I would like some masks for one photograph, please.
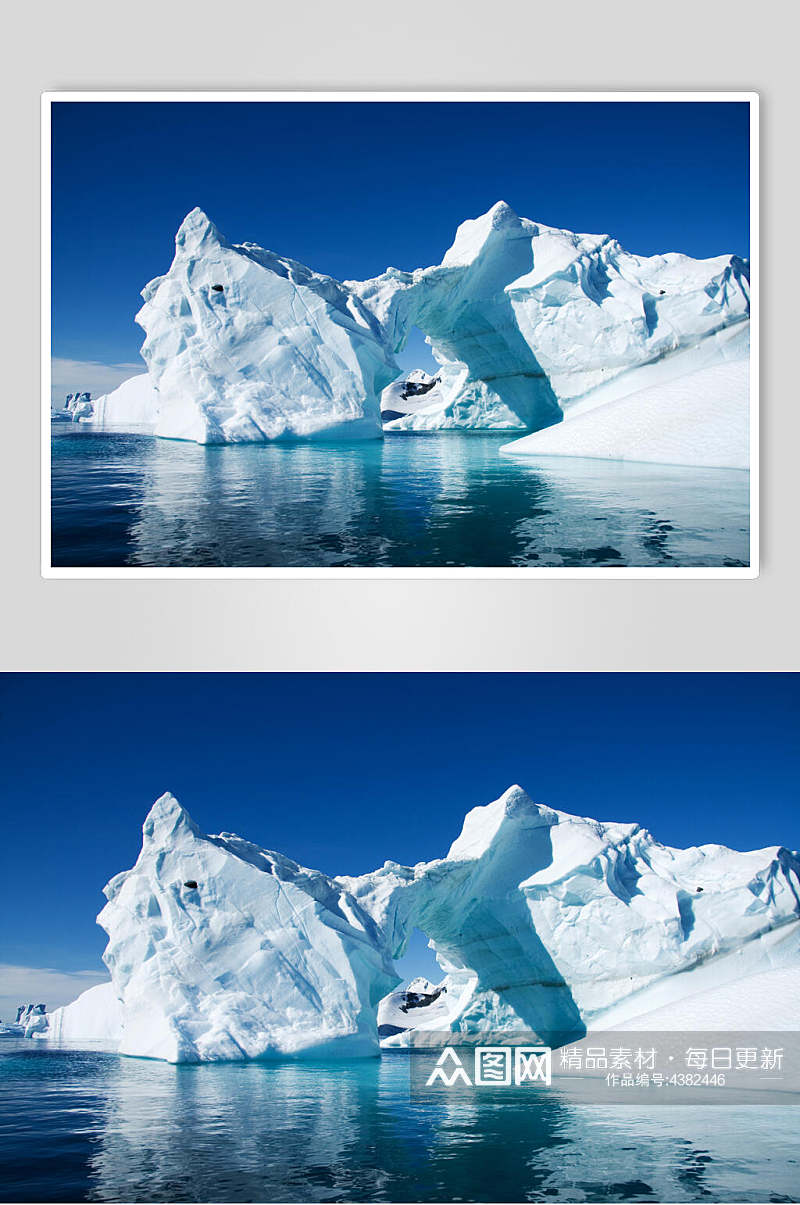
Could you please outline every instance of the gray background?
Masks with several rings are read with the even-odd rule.
[[[2,473],[3,561],[0,670],[292,670],[296,669],[437,670],[797,670],[797,613],[798,392],[793,362],[798,353],[797,256],[798,199],[797,6],[763,1],[577,4],[413,0],[393,7],[370,0],[300,3],[141,0],[133,5],[42,0],[23,11],[15,5],[5,18],[7,55],[3,70],[2,139],[5,181],[2,191]],[[289,581],[42,580],[39,573],[39,95],[48,89],[258,89],[323,87],[357,89],[756,89],[761,93],[762,449],[762,571],[759,580]],[[114,192],[98,161],[97,184]]]

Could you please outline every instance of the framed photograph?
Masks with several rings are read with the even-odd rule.
[[[233,576],[578,577],[755,577],[758,572],[758,97],[747,92],[543,93],[96,93],[50,93],[43,97],[42,573],[49,577]]]

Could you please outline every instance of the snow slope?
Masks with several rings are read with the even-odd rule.
[[[787,849],[775,846],[743,854],[715,844],[679,850],[663,845],[638,824],[600,822],[537,805],[517,786],[492,803],[471,809],[445,858],[409,867],[390,862],[370,874],[331,878],[228,834],[205,836],[170,794],[157,801],[145,823],[142,851],[136,865],[107,884],[108,903],[98,919],[110,936],[105,958],[121,1010],[121,1051],[179,1062],[291,1055],[375,1054],[379,1001],[381,1023],[408,1030],[387,1038],[384,1044],[404,1046],[422,1034],[457,1032],[464,1040],[498,1032],[532,1034],[554,1046],[594,1028],[610,1028],[733,984],[753,983],[749,1016],[764,998],[764,982],[776,990],[762,1028],[770,1028],[772,1013],[798,1012],[791,974],[763,981],[763,974],[800,968],[800,860]],[[401,1011],[408,992],[387,996],[398,980],[392,966],[416,926],[428,936],[444,971],[446,991],[420,1008]],[[73,1006],[76,1022],[90,1011],[85,995]],[[92,988],[98,1006],[113,999]]]
[[[546,430],[538,431],[504,446],[500,453],[509,456],[571,456],[697,466],[748,469],[749,465],[749,361],[741,360],[702,368],[669,382],[639,389],[626,396],[599,405]]]
[[[192,210],[177,233],[175,257],[169,271],[146,286],[137,320],[147,333],[142,353],[159,400],[158,435],[207,443],[256,442],[281,438],[373,437],[381,434],[380,409],[399,415],[387,423],[391,431],[458,429],[537,430],[557,422],[578,401],[635,369],[705,345],[716,349],[720,333],[748,322],[749,269],[736,255],[698,261],[675,253],[643,258],[626,252],[611,236],[578,234],[523,219],[501,201],[484,214],[461,225],[441,264],[408,272],[392,268],[369,281],[337,281],[251,243],[230,244],[201,210]],[[440,368],[436,390],[407,408],[389,405],[400,370],[394,358],[415,325],[424,331]]]
[[[709,988],[618,1024],[615,1028],[620,1030],[691,1031],[716,1030],[797,1030],[800,1023],[800,964],[755,973],[742,979]]]

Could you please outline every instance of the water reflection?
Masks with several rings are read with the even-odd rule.
[[[648,1111],[573,1106],[556,1095],[533,1099],[524,1093],[513,1100],[499,1093],[456,1094],[434,1103],[411,1103],[404,1056],[343,1067],[299,1067],[159,1068],[154,1083],[152,1066],[123,1061],[115,1078],[100,1148],[92,1163],[94,1197],[104,1200],[459,1200],[666,1200],[670,1201],[764,1199],[766,1182],[772,1195],[796,1191],[796,1168],[769,1157],[782,1137],[788,1157],[799,1149],[790,1109],[745,1110],[652,1108]]]
[[[553,1200],[558,1201],[796,1201],[800,1144],[794,1107],[588,1106],[555,1089],[482,1089],[421,1099],[410,1096],[407,1057],[403,1052],[347,1064],[254,1064],[183,1067],[100,1054],[28,1045],[18,1051],[0,1050],[4,1113],[0,1125],[0,1200],[33,1201],[453,1201]]]
[[[748,555],[748,477],[746,473],[554,458],[528,463],[499,457],[500,436],[401,435],[355,444],[310,444],[210,447],[84,429],[57,434],[53,441],[53,512],[55,565],[250,566],[704,566],[744,564]]]

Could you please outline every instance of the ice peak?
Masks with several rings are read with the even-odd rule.
[[[195,207],[185,217],[176,235],[176,248],[194,253],[214,242],[225,245],[226,241],[209,217],[201,208]]]
[[[479,858],[491,848],[501,831],[509,824],[521,823],[526,827],[539,827],[548,826],[558,822],[558,813],[546,806],[535,803],[521,787],[515,784],[506,790],[500,798],[489,804],[476,806],[466,814],[460,835],[452,845],[446,859],[466,859]]]
[[[193,835],[198,835],[200,830],[188,813],[170,792],[166,792],[156,800],[146,818],[143,827],[144,840],[159,844],[172,843],[182,830]]]
[[[474,219],[468,219],[458,226],[453,244],[446,253],[441,266],[465,266],[476,260],[486,246],[499,231],[503,233],[498,237],[513,236],[525,229],[524,222],[505,201],[499,200],[485,213]]]
[[[496,202],[487,212],[483,217],[490,217],[494,226],[497,227],[506,221],[517,222],[521,220],[516,212],[508,203],[501,199]]]

